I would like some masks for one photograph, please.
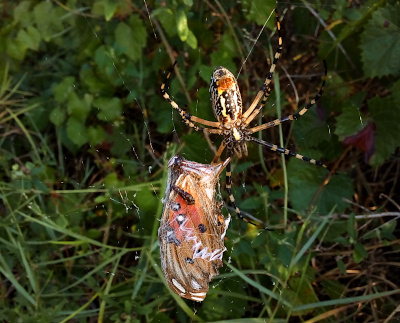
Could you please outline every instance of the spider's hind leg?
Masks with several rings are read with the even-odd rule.
[[[232,176],[231,169],[231,163],[230,160],[226,167],[226,190],[229,196],[229,200],[231,204],[234,208],[237,216],[240,219],[257,227],[262,228],[269,231],[273,231],[273,229],[270,229],[266,227],[261,227],[260,225],[253,222],[244,217],[239,209],[236,204],[235,199],[232,193],[231,186],[231,174]],[[228,149],[227,156],[228,157],[226,158],[231,157],[231,153]]]
[[[317,160],[301,155],[290,150],[284,148],[256,138],[250,136],[250,140],[259,144],[275,152],[284,154],[288,156],[294,157],[309,163],[323,167],[331,171],[326,164],[325,164],[321,161]]]

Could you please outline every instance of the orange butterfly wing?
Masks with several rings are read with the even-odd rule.
[[[220,212],[218,202],[215,201],[215,187],[218,181],[219,175],[229,160],[213,166],[187,161],[178,155],[170,160],[169,186],[166,191],[164,210],[159,231],[159,238],[162,269],[168,285],[174,292],[182,297],[197,301],[203,301],[209,288],[208,283],[219,273],[217,269],[223,265],[222,260],[223,253],[226,249],[224,245],[223,240],[230,218],[224,219]]]

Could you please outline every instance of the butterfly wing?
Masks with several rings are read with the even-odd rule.
[[[164,210],[159,231],[159,237],[162,267],[167,283],[174,292],[182,297],[198,301],[203,301],[209,288],[209,282],[219,273],[217,269],[223,265],[222,260],[223,253],[226,249],[223,243],[223,239],[230,219],[224,219],[215,200],[215,188],[220,173],[225,166],[227,162],[212,166],[190,162],[180,159],[179,164],[170,166],[170,179],[173,179],[166,191]]]

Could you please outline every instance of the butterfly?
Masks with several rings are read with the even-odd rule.
[[[216,186],[219,180],[219,176],[230,160],[229,158],[223,162],[213,165],[208,165],[186,160],[178,155],[171,158],[168,164],[168,180],[164,200],[164,208],[158,233],[161,257],[161,264],[165,279],[172,291],[184,298],[200,302],[204,300],[208,291],[210,281],[219,274],[218,268],[223,265],[222,258],[225,250],[224,239],[230,220],[230,215],[225,219],[221,212],[222,203],[215,200]]]

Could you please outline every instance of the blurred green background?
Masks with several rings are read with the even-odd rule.
[[[281,1],[161,1],[103,0],[39,1],[1,1],[0,6],[0,126],[0,322],[203,322],[236,320],[240,322],[388,322],[399,318],[399,219],[400,47],[400,4],[396,1]],[[182,299],[169,290],[161,273],[157,235],[169,158],[178,153],[190,160],[209,164],[222,138],[215,136],[206,137],[184,126],[178,113],[160,96],[160,87],[173,61],[179,61],[166,89],[182,109],[186,103],[191,114],[214,121],[208,89],[213,68],[221,64],[237,75],[245,108],[249,106],[266,77],[277,43],[274,12],[276,6],[280,15],[284,49],[272,82],[273,93],[254,125],[297,112],[315,96],[324,76],[323,60],[327,60],[328,74],[323,98],[299,120],[253,135],[326,163],[337,175],[297,159],[288,159],[250,143],[248,159],[233,160],[233,191],[239,208],[276,230],[268,233],[235,219],[228,228],[224,266],[211,284],[206,299],[202,304]],[[220,191],[226,201],[223,175]],[[228,204],[223,211],[234,214]]]

